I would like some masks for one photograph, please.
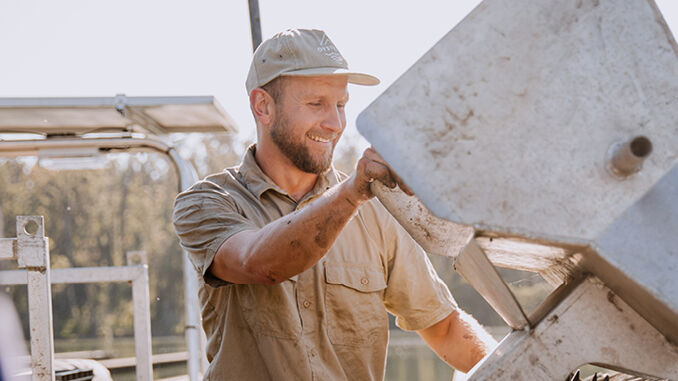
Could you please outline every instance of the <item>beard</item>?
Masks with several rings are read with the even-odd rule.
[[[329,153],[317,158],[312,155],[308,147],[304,143],[304,137],[296,141],[289,133],[290,129],[288,119],[281,113],[277,114],[281,116],[271,125],[270,132],[270,136],[272,140],[284,155],[299,169],[304,172],[318,175],[322,174],[328,170],[332,162],[333,152],[335,143],[332,143],[332,148]]]

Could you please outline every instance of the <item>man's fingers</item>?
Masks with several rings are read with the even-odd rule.
[[[367,148],[363,155],[363,156],[371,161],[376,162],[386,167],[389,172],[390,176],[401,189],[407,194],[411,196],[415,194],[412,191],[396,173],[390,167],[380,155],[371,147]],[[388,186],[391,182],[387,182],[381,181]],[[390,187],[393,188],[395,185]]]
[[[395,179],[392,177],[390,172],[387,166],[381,163],[374,161],[368,161],[365,165],[364,172],[365,176],[369,179],[377,180],[381,182],[390,188],[394,188],[397,184]]]

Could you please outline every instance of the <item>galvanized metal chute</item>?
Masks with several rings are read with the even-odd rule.
[[[358,129],[394,169],[435,216],[473,230],[469,240],[461,227],[449,253],[465,269],[462,273],[516,330],[471,374],[472,379],[501,379],[502,372],[516,379],[564,379],[572,367],[591,361],[648,375],[678,379],[678,279],[674,275],[678,265],[678,126],[678,48],[653,0],[572,1],[532,0],[518,3],[505,0],[485,0],[358,116]],[[525,319],[514,299],[501,296],[505,285],[493,275],[494,268],[482,264],[485,255],[495,265],[539,272],[548,280],[561,285],[538,309]],[[581,305],[600,312],[581,322],[572,311],[582,311]],[[574,340],[577,331],[600,338],[600,342]],[[608,321],[632,322],[606,331]],[[600,343],[614,339],[615,351]]]
[[[166,155],[175,169],[179,180],[178,192],[185,190],[199,179],[193,166],[181,158],[176,149],[167,142],[166,135],[172,133],[210,132],[215,133],[236,132],[236,125],[213,96],[187,97],[129,97],[118,95],[114,97],[71,98],[0,98],[0,136],[5,136],[0,141],[0,156],[8,157],[25,156],[43,156],[60,158],[79,157],[98,153],[148,151]],[[187,347],[189,352],[188,369],[189,380],[198,380],[206,368],[207,363],[204,351],[205,338],[201,327],[198,297],[198,281],[193,267],[185,253],[183,261]]]

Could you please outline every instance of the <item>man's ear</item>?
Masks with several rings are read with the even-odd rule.
[[[267,126],[274,120],[275,114],[275,102],[271,96],[263,88],[256,88],[251,91],[249,99],[251,109],[257,121],[263,126]]]

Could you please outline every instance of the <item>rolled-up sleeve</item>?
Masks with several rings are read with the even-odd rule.
[[[379,203],[378,212],[382,230],[382,238],[387,251],[388,271],[387,286],[384,298],[384,303],[388,311],[396,317],[396,324],[401,328],[407,330],[419,330],[427,328],[443,319],[458,308],[456,303],[447,286],[438,276],[426,253],[422,249],[387,211]]]
[[[190,261],[207,284],[213,287],[219,287],[230,283],[217,278],[207,271],[211,265],[218,249],[227,239],[241,231],[258,229],[259,228],[240,213],[233,199],[224,189],[208,181],[200,181],[188,190],[179,194],[175,201],[173,216],[174,229],[180,240],[182,248],[188,253]]]

